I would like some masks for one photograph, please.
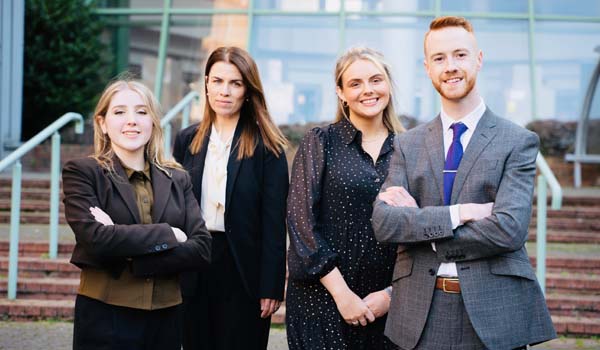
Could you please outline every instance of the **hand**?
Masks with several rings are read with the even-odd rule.
[[[348,289],[345,293],[334,297],[337,308],[346,323],[357,326],[358,324],[365,326],[369,323],[375,321],[375,316],[364,301],[359,298],[355,293]]]
[[[387,188],[384,192],[381,192],[378,196],[379,199],[383,201],[387,204],[391,206],[398,207],[408,207],[419,208],[415,200],[405,188],[401,186],[392,186]]]
[[[115,225],[110,217],[110,216],[101,209],[97,207],[90,207],[89,209],[95,220],[105,226],[111,225]]]
[[[183,243],[183,242],[187,241],[187,236],[183,231],[178,228],[174,227],[171,227],[176,239],[179,243]]]
[[[372,312],[376,319],[384,315],[388,312],[390,305],[391,299],[388,293],[384,289],[376,292],[371,293],[364,298],[363,300],[367,306]]]
[[[466,222],[480,220],[491,215],[494,203],[492,202],[481,204],[472,203],[459,204],[459,215],[461,224]]]
[[[261,313],[261,318],[266,318],[270,316],[278,310],[281,304],[281,301],[273,299],[263,298],[260,299]]]

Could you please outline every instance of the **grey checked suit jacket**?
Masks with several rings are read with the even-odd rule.
[[[419,208],[401,208],[389,206],[379,200],[374,203],[373,224],[376,238],[383,242],[400,243],[393,275],[393,294],[385,334],[403,349],[413,349],[417,344],[425,325],[433,295],[437,270],[441,262],[456,262],[464,303],[474,329],[487,348],[505,350],[528,344],[534,344],[556,337],[547,308],[525,248],[531,214],[536,160],[539,143],[538,135],[497,116],[487,109],[479,122],[465,151],[457,172],[450,204],[495,202],[492,215],[482,220],[466,223],[453,231],[448,207],[443,205],[443,186],[444,150],[441,120],[439,116],[429,123],[417,127],[397,137],[388,176],[381,190],[391,186],[404,186],[416,200]],[[432,250],[431,242],[436,242],[437,253]]]

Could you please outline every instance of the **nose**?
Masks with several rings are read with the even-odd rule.
[[[127,117],[126,121],[128,125],[136,125],[137,123],[137,116],[135,112],[136,111],[130,111],[127,113]]]
[[[221,88],[220,86],[219,94],[223,96],[228,96],[230,93],[230,89],[229,84],[222,84]]]
[[[457,67],[455,59],[452,57],[448,57],[445,69],[446,72],[455,72],[457,71]]]
[[[374,91],[372,84],[372,83],[369,82],[365,84],[364,85],[363,93],[368,95],[373,93]]]

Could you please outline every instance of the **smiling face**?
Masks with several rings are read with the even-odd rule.
[[[425,40],[425,66],[427,73],[436,89],[442,97],[442,101],[447,103],[452,102],[458,103],[478,97],[475,87],[477,75],[482,65],[482,53],[479,49],[474,35],[461,27],[453,26],[430,31]]]
[[[122,160],[129,159],[143,159],[144,155],[144,148],[152,136],[153,126],[153,119],[146,104],[139,94],[131,89],[126,88],[115,93],[112,98],[105,116],[97,116],[99,124],[103,133],[108,135],[113,150]]]
[[[383,112],[390,100],[390,86],[385,75],[373,62],[363,59],[359,59],[351,64],[342,75],[341,81],[341,85],[336,88],[338,96],[341,100],[347,102],[350,113],[350,119],[357,118],[365,118],[369,119],[378,118],[382,118]]]
[[[245,99],[246,89],[242,76],[240,72],[235,65],[222,61],[215,63],[211,68],[206,80],[206,88],[209,105],[218,118],[239,118],[240,112]]]

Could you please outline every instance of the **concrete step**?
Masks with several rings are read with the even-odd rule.
[[[590,256],[570,254],[563,254],[565,255],[548,256],[546,260],[546,268],[549,273],[566,273],[595,274],[600,274],[600,256]],[[536,260],[535,256],[530,256],[530,260],[534,268],[536,267]]]
[[[547,213],[548,217],[555,218],[579,218],[596,220],[596,219],[600,218],[600,206],[564,206],[559,210],[548,210]],[[532,215],[533,221],[537,216],[537,211],[535,205],[533,209]],[[598,200],[600,201],[600,197]]]
[[[600,335],[600,318],[597,317],[593,318],[582,317],[564,316],[551,316],[556,330],[560,335],[571,336],[596,336]]]
[[[19,279],[24,278],[43,278],[47,277],[58,278],[71,278],[78,279],[80,275],[80,269],[69,262],[69,258],[62,258],[52,259],[26,256],[18,258],[18,271]],[[0,276],[7,276],[8,274],[9,261],[8,257],[0,256]]]
[[[22,200],[20,204],[22,216],[24,212],[40,212],[49,213],[50,209],[50,205],[49,200],[38,200],[30,199],[28,200]],[[10,199],[0,199],[0,211],[5,211],[10,212],[12,207]],[[59,202],[59,212],[64,212],[64,204],[61,202]]]
[[[21,240],[19,243],[19,256],[31,256],[38,257],[47,256],[49,249],[48,241],[44,241],[40,240],[33,241]],[[69,256],[73,251],[75,244],[74,242],[60,242],[57,247],[57,251],[59,255],[65,257]],[[10,242],[7,240],[0,240],[0,256],[8,256],[10,247]]]
[[[73,320],[74,312],[74,300],[43,300],[21,299],[12,300],[0,299],[0,318],[4,320],[21,321],[25,321],[46,320],[50,319],[55,320]]]
[[[546,242],[565,243],[581,243],[600,244],[600,232],[582,230],[560,229],[562,230],[555,229],[547,230]],[[537,230],[534,228],[530,228],[529,233],[528,241],[533,242],[537,241]]]
[[[588,317],[589,318],[600,318],[600,295],[561,294],[550,293],[546,295],[546,301],[551,314],[555,316]]]
[[[79,286],[79,278],[51,278],[19,278],[17,282],[17,298],[22,299],[37,299],[66,300],[74,300]],[[7,278],[1,277],[0,280],[0,293],[7,293]]]
[[[34,200],[44,200],[49,201],[50,197],[50,188],[23,187],[21,190],[21,201]],[[12,196],[12,189],[9,187],[0,187],[0,198],[10,199]],[[62,190],[59,193],[61,201],[63,197]]]
[[[49,212],[26,212],[22,211],[20,217],[20,224],[49,224]],[[5,223],[10,223],[10,215],[11,215],[10,211],[0,211],[0,224]],[[67,224],[63,213],[59,213],[59,224]]]
[[[552,272],[546,274],[546,287],[549,293],[579,294],[594,295],[600,295],[600,275],[577,273],[556,273]]]
[[[590,219],[575,217],[569,218],[563,217],[559,218],[547,217],[547,228],[550,230],[568,230],[600,232],[600,220],[596,219]],[[530,225],[531,229],[536,227],[536,220],[531,220]]]

